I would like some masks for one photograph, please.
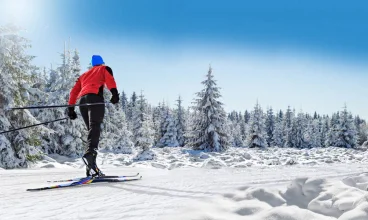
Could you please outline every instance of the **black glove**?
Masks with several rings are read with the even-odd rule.
[[[110,101],[111,103],[115,104],[119,102],[119,96],[118,92],[116,88],[113,88],[110,90],[112,94],[112,97]]]
[[[68,115],[71,120],[75,120],[77,117],[77,115],[74,109],[74,107],[69,107],[68,110]]]

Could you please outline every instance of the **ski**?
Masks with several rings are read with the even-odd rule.
[[[130,177],[135,177],[139,176],[139,173],[138,173],[134,175],[117,176],[109,176],[99,177],[95,177],[95,179],[103,178],[104,179],[108,179],[113,178],[118,179]],[[48,182],[73,182],[80,181],[86,178],[87,177],[78,177],[80,178],[67,179],[63,180],[47,181]]]
[[[73,183],[68,183],[57,185],[45,187],[31,189],[27,189],[27,191],[39,191],[52,189],[61,188],[71,187],[73,186],[84,185],[92,183],[93,179],[94,178],[88,177],[85,178],[79,181],[71,182]]]
[[[140,177],[125,179],[124,178],[118,179],[110,178],[104,179],[106,178],[101,178],[93,179],[95,180],[91,183],[106,182],[123,182],[134,181],[142,179],[142,176],[138,176]]]
[[[26,190],[29,191],[40,191],[54,189],[60,188],[64,188],[78,186],[87,185],[92,183],[107,182],[121,182],[134,181],[142,179],[142,176],[138,176],[140,177],[130,178],[121,178],[117,179],[113,178],[107,178],[99,177],[97,178],[87,177],[79,181],[51,186],[38,188],[28,189]]]

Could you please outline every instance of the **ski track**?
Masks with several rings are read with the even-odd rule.
[[[334,179],[342,179],[342,177],[356,175],[366,171],[368,164],[331,164],[333,165],[310,166],[279,166],[263,168],[248,168],[238,169],[232,168],[216,169],[188,168],[169,170],[150,168],[113,168],[105,169],[106,174],[117,175],[128,175],[140,172],[144,179],[133,182],[117,183],[101,183],[83,186],[28,193],[25,189],[51,185],[55,183],[49,183],[45,181],[83,176],[85,169],[49,169],[27,170],[0,170],[1,181],[0,186],[0,206],[1,220],[46,219],[55,220],[78,219],[123,219],[127,220],[146,219],[161,219],[167,215],[175,213],[197,200],[209,199],[226,194],[229,191],[250,186],[263,186],[278,188],[284,187],[292,180],[298,177],[316,177]]]

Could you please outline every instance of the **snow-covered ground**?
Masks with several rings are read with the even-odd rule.
[[[233,149],[224,154],[203,153],[180,149],[155,149],[157,160],[150,162],[131,162],[132,156],[116,155],[109,153],[100,154],[99,162],[106,174],[132,174],[140,171],[144,179],[135,182],[115,183],[101,183],[78,187],[37,192],[27,192],[25,189],[51,185],[45,181],[84,176],[84,170],[80,159],[73,159],[52,155],[31,169],[25,170],[0,170],[0,219],[63,219],[177,219],[199,220],[216,219],[250,219],[254,220],[269,219],[278,220],[321,219],[368,220],[368,194],[366,190],[368,183],[368,174],[363,173],[368,170],[367,152],[330,148],[307,150],[277,149],[262,150],[248,149]]]
[[[343,163],[343,164],[356,163],[368,163],[368,151],[342,148],[336,148],[333,147],[329,148],[298,149],[290,148],[268,148],[264,149],[252,148],[231,148],[224,153],[208,152],[195,151],[183,148],[153,148],[153,152],[157,155],[154,160],[134,162],[135,154],[124,154],[104,152],[100,152],[98,159],[98,163],[106,167],[152,167],[171,170],[172,169],[193,167],[202,168],[222,168],[227,167],[236,168],[259,167],[265,167],[283,165],[315,165]],[[79,168],[85,165],[80,158],[73,159],[57,155],[51,155],[33,167],[49,168],[58,167],[63,168],[70,167]]]

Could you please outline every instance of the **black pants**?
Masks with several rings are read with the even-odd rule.
[[[92,152],[97,150],[98,148],[99,141],[101,130],[101,125],[103,121],[105,110],[105,105],[101,104],[103,105],[81,106],[80,107],[80,111],[82,115],[84,121],[87,127],[88,131],[87,148],[86,152]],[[104,100],[102,96],[95,94],[87,94],[80,99],[80,104],[93,103],[100,103],[104,102]]]

